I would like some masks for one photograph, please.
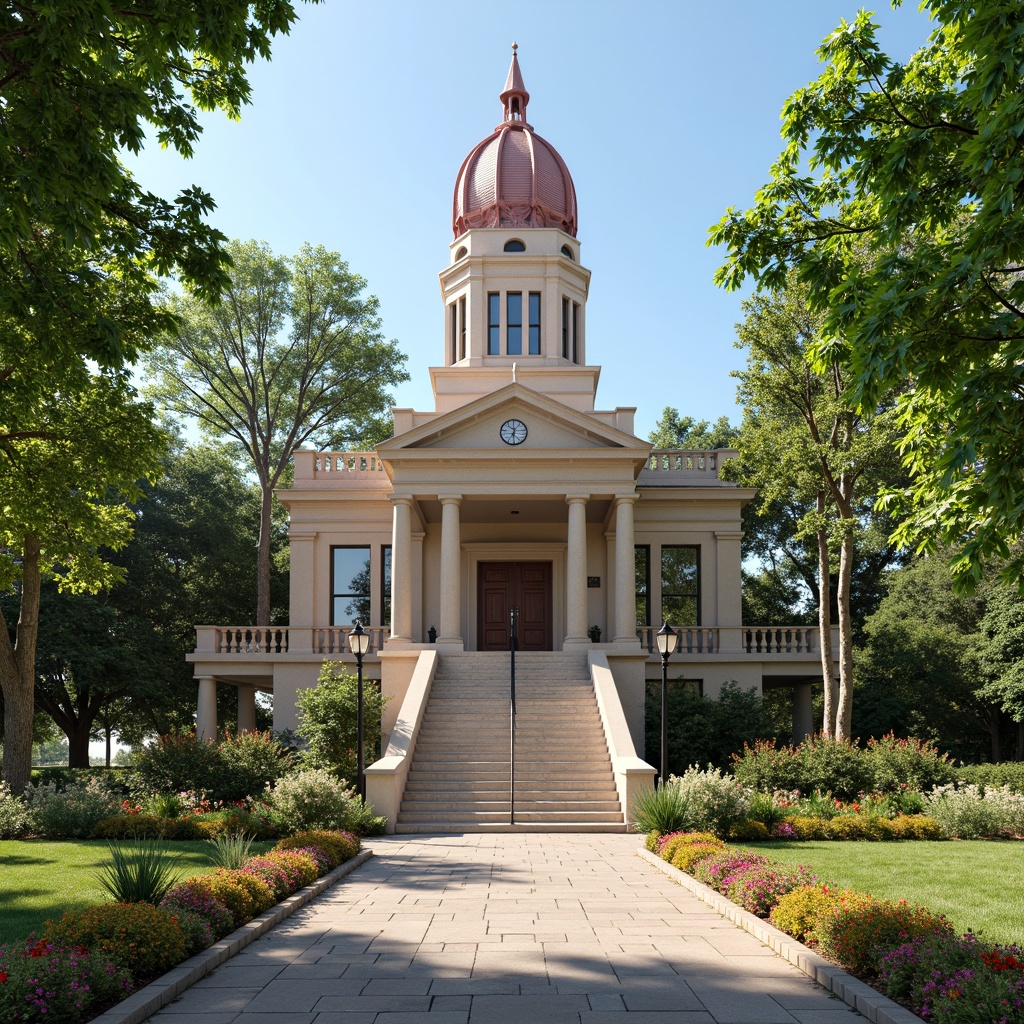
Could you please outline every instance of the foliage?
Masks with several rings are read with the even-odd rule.
[[[647,833],[655,830],[661,833],[672,833],[687,828],[690,817],[689,799],[678,786],[659,782],[654,789],[639,792],[635,797],[631,810],[633,831]]]
[[[668,752],[669,772],[679,774],[691,765],[710,764],[722,768],[728,767],[732,754],[741,749],[743,744],[761,738],[773,738],[779,736],[779,726],[761,696],[754,689],[745,689],[732,682],[724,684],[717,700],[707,699],[689,687],[685,680],[669,681],[668,708],[669,719]],[[660,683],[649,683],[646,692],[645,725],[645,750],[654,751],[660,750]]]
[[[232,885],[244,891],[249,901],[248,909],[244,911],[243,922],[272,907],[276,901],[271,887],[265,882],[251,873],[227,868],[218,868],[215,872],[204,877],[217,892],[217,885],[226,880]]]
[[[63,792],[58,792],[54,784],[46,784],[30,788],[27,792],[29,810],[33,830],[47,838],[85,838],[91,835],[97,822],[118,812],[121,808],[121,801],[98,781],[93,780],[85,783],[69,785]]]
[[[240,872],[252,875],[260,880],[269,888],[275,900],[279,902],[284,899],[294,891],[288,874],[281,865],[276,861],[261,856],[248,858],[243,865],[238,868]]]
[[[876,792],[897,794],[907,790],[924,791],[952,781],[955,776],[955,768],[947,755],[941,754],[933,743],[915,738],[898,738],[891,732],[879,739],[869,738],[866,750],[866,758],[871,775],[871,789]]]
[[[1024,836],[1024,796],[1014,793],[1008,787],[989,787],[983,792],[974,784],[956,785],[937,787],[928,797],[926,803],[928,814],[939,823],[948,836],[958,839],[972,839],[1002,836],[1010,838]]]
[[[313,829],[327,829],[348,828],[352,819],[358,816],[362,804],[355,792],[337,779],[331,772],[319,769],[309,769],[296,772],[280,780],[269,796],[269,801],[276,818],[287,833]]]
[[[98,1009],[127,995],[132,989],[131,975],[112,958],[97,952],[71,946],[60,947],[47,942],[33,940],[21,946],[0,945],[0,1019],[7,1021],[44,1022],[59,1021],[63,1024],[74,1024],[92,1019]]]
[[[677,786],[687,803],[689,818],[685,827],[693,831],[709,831],[721,837],[727,836],[731,825],[746,816],[749,809],[749,798],[745,791],[734,779],[709,765],[705,771],[692,766],[680,776],[670,776],[667,784]]]
[[[730,829],[728,839],[735,841],[756,841],[769,838],[769,829],[765,823],[753,817],[749,817],[734,823]]]
[[[1024,722],[1024,600],[1015,588],[1003,587],[994,590],[989,597],[981,624],[982,643],[980,651],[981,664],[988,678],[978,695],[993,702],[1021,729]],[[1018,757],[1024,756],[1024,750],[1019,750]]]
[[[380,439],[381,419],[392,403],[388,389],[408,379],[404,355],[381,335],[378,299],[362,295],[367,281],[351,272],[338,253],[306,244],[294,258],[276,257],[264,243],[233,241],[228,247],[232,265],[231,279],[221,287],[218,305],[191,289],[171,301],[178,323],[151,358],[152,393],[163,406],[181,416],[197,419],[205,435],[226,440],[253,470],[261,488],[260,533],[257,562],[258,588],[256,625],[270,625],[270,543],[273,489],[282,481],[294,451],[308,442],[319,449],[350,449],[356,441]]]
[[[242,867],[249,857],[254,838],[243,833],[229,833],[213,837],[208,841],[209,847],[209,854],[211,861],[219,867],[236,870]]]
[[[173,732],[159,737],[135,755],[134,769],[146,792],[175,792],[198,790],[208,793],[214,790],[222,766],[217,743],[200,740],[194,732],[183,733]]]
[[[358,730],[357,705],[358,679],[340,663],[325,661],[321,668],[316,687],[299,690],[296,702],[299,718],[298,735],[309,745],[303,757],[303,766],[330,771],[340,779],[354,780],[356,771],[356,750]],[[364,741],[366,750],[371,752],[379,748],[381,716],[387,701],[373,684],[364,685]]]
[[[213,930],[209,922],[197,912],[176,908],[171,912],[182,932],[186,948],[186,956],[189,957],[211,946],[215,940]]]
[[[1017,0],[992,0],[982,8],[962,0],[926,0],[924,5],[939,24],[929,41],[903,65],[888,58],[877,44],[876,27],[865,10],[828,37],[817,52],[824,68],[819,79],[794,93],[782,110],[785,148],[750,211],[729,210],[710,236],[729,250],[717,282],[736,289],[749,274],[767,288],[782,288],[792,267],[807,289],[810,305],[826,319],[815,353],[820,363],[847,365],[857,405],[873,409],[884,389],[913,382],[897,404],[906,439],[902,458],[914,481],[902,494],[913,514],[897,531],[897,541],[927,544],[938,538],[958,546],[956,574],[963,585],[978,581],[986,558],[1005,558],[1005,579],[1020,579],[1024,555],[1013,547],[1021,534],[1020,403],[1003,399],[1019,394],[1024,283],[1020,273],[1022,208],[1014,200],[1024,164],[1019,143],[1022,121],[1017,70],[1024,59],[1021,9]]]
[[[116,903],[136,903],[141,902],[158,905],[180,875],[180,869],[177,857],[171,855],[167,847],[151,841],[143,841],[124,845],[111,843],[108,848],[112,863],[105,865],[96,879]]]
[[[72,947],[82,946],[109,957],[130,971],[135,979],[147,980],[161,974],[185,958],[185,940],[181,929],[174,917],[165,910],[144,902],[134,903],[110,903],[64,914],[58,922],[46,922],[42,939],[57,946]]]
[[[293,765],[293,757],[270,732],[246,732],[235,734],[227,731],[218,747],[220,767],[216,784],[211,791],[212,798],[227,801],[236,801],[255,796],[287,774]]]
[[[350,832],[338,830],[308,830],[297,833],[278,842],[275,849],[280,850],[301,849],[307,846],[315,847],[324,851],[330,859],[330,867],[333,868],[355,856],[361,849],[360,839]]]
[[[277,864],[287,876],[291,887],[293,891],[310,884],[319,876],[319,868],[315,860],[306,853],[299,850],[273,850],[265,855],[265,859]]]
[[[717,891],[724,891],[724,886],[741,873],[758,866],[768,866],[773,862],[766,855],[756,854],[733,847],[728,847],[700,860],[694,867],[693,872],[694,877]]]
[[[769,919],[773,925],[802,942],[817,941],[816,928],[819,921],[824,917],[835,912],[843,898],[849,898],[852,894],[850,890],[841,890],[832,885],[819,883],[798,886],[781,896],[771,911]]]
[[[90,834],[94,838],[113,840],[136,839],[195,840],[207,838],[205,833],[194,819],[183,818],[169,819],[142,813],[137,814],[119,814],[112,817],[102,819],[94,825]]]
[[[973,783],[983,789],[991,787],[1006,787],[1011,791],[1018,794],[1024,794],[1024,762],[1004,762],[997,764],[962,765],[956,769],[956,781],[960,783]]]
[[[877,974],[881,958],[890,950],[917,937],[952,932],[949,923],[941,916],[934,916],[922,907],[910,905],[904,900],[896,902],[877,899],[867,894],[851,893],[841,895],[838,905],[819,918],[814,928],[821,952],[844,968],[861,977],[873,977]]]
[[[706,420],[696,421],[690,416],[680,416],[678,410],[672,407],[665,407],[648,439],[655,449],[680,450],[711,450],[735,447],[739,434],[739,429],[730,425],[727,416],[720,417],[712,424]]]
[[[30,815],[24,800],[18,796],[14,796],[5,782],[0,781],[0,839],[9,839],[16,838],[28,830],[30,822]]]
[[[256,902],[245,887],[236,882],[230,874],[216,873],[190,878],[171,888],[164,902],[176,902],[183,897],[202,903],[209,900],[213,900],[225,906],[231,914],[232,926],[237,927],[254,917]]]
[[[165,896],[161,902],[161,907],[180,919],[182,915],[196,915],[207,924],[214,938],[219,938],[229,933],[234,925],[234,918],[227,906],[213,895],[210,889],[186,883],[173,887]]]
[[[682,832],[666,834],[660,837],[657,843],[656,850],[660,857],[682,871],[690,872],[694,864],[705,857],[722,850],[725,844],[718,838],[709,832]]]
[[[723,881],[720,891],[730,899],[751,913],[766,918],[781,897],[795,888],[813,884],[818,880],[805,866],[799,866],[794,870],[786,870],[775,864],[767,865],[756,865]]]
[[[792,790],[829,792],[840,798],[851,799],[863,791],[872,789],[872,774],[866,758],[859,748],[849,743],[814,736],[797,746],[781,746],[771,742],[756,742],[753,746],[745,745],[742,754],[734,755],[733,772],[738,783],[753,790],[769,793],[779,790]]]

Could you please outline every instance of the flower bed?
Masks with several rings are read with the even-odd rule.
[[[687,835],[661,836],[650,834],[646,847],[674,864],[681,849],[695,851],[688,873],[802,942],[812,945],[822,954],[927,1020],[946,1024],[1024,1024],[1024,954],[1019,947],[986,942],[974,934],[956,935],[946,918],[903,900],[891,901],[817,881],[804,866],[794,869],[773,863],[768,857],[733,848],[708,849],[707,837]]]
[[[0,946],[0,1021],[11,1022],[57,1021],[66,1024],[87,1021],[177,963],[212,944],[215,940],[360,851],[360,839],[344,831],[319,831],[297,835],[235,870],[223,869],[176,884],[163,898],[159,907],[148,903],[108,903],[66,914],[57,922],[46,922],[41,937],[31,936],[27,942]]]

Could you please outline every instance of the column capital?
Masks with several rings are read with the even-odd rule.
[[[442,505],[449,504],[460,504],[463,499],[463,494],[438,494],[438,499]]]
[[[565,501],[568,505],[577,504],[586,504],[590,498],[590,493],[585,494],[567,494],[565,497]]]
[[[395,505],[405,505],[411,507],[414,503],[415,500],[412,494],[393,494],[388,495],[389,500]]]
[[[716,540],[734,540],[739,541],[745,536],[744,531],[740,530],[741,531],[715,531],[715,536]]]
[[[639,500],[639,495],[635,493],[631,494],[614,496],[613,501],[613,508],[623,504],[634,504]]]

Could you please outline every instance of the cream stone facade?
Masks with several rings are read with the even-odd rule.
[[[508,652],[511,613],[517,611],[518,647],[532,674],[524,684],[555,721],[564,710],[559,671],[583,676],[580,693],[598,709],[601,735],[620,804],[610,820],[624,823],[635,788],[650,784],[654,769],[644,762],[644,681],[662,678],[653,635],[665,618],[680,632],[669,678],[685,677],[713,700],[727,680],[758,691],[774,685],[792,688],[795,736],[810,732],[812,688],[822,677],[816,630],[802,627],[741,625],[741,510],[755,493],[720,479],[721,467],[734,451],[655,451],[634,433],[634,408],[597,409],[598,366],[588,363],[586,305],[591,281],[576,234],[576,196],[568,171],[555,150],[526,123],[527,95],[514,54],[499,127],[468,156],[457,176],[449,264],[439,275],[444,312],[441,365],[430,368],[434,410],[394,409],[394,436],[369,453],[296,452],[293,486],[277,493],[290,512],[291,584],[288,627],[199,626],[192,660],[199,683],[198,730],[214,733],[217,683],[238,687],[239,728],[253,727],[256,689],[273,693],[275,729],[295,727],[297,690],[314,685],[324,658],[352,662],[345,639],[357,618],[372,634],[365,670],[391,698],[383,725],[389,741],[384,757],[368,771],[369,798],[400,827],[418,757],[424,778],[440,759],[453,780],[459,776],[459,729],[444,731],[461,707],[445,704],[441,679],[463,703],[484,699],[472,680],[494,674],[496,652]],[[451,827],[501,826],[486,819],[492,788],[478,805],[424,822]],[[536,821],[599,825],[539,796]],[[463,724],[469,734],[501,733],[487,710]],[[423,752],[432,699],[441,754]],[[495,715],[508,717],[507,701],[494,696]],[[406,829],[417,828],[416,811],[407,811]],[[565,734],[546,741],[566,746]]]

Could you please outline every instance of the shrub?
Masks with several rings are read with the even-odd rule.
[[[279,865],[288,877],[292,892],[312,883],[319,875],[319,870],[315,861],[307,854],[294,850],[275,850],[265,855],[265,859]]]
[[[294,765],[293,755],[269,732],[245,732],[238,735],[227,733],[217,749],[222,766],[210,794],[215,799],[225,801],[238,801],[261,793],[288,773]]]
[[[14,796],[9,787],[5,782],[0,781],[0,840],[16,838],[28,830],[30,819],[29,811],[23,799],[19,796]]]
[[[757,864],[733,877],[720,891],[731,900],[750,912],[765,918],[781,897],[795,888],[814,884],[818,879],[803,865],[791,870],[770,864]]]
[[[769,831],[786,817],[787,812],[785,807],[780,804],[772,794],[754,791],[750,795],[749,818],[761,822]]]
[[[826,915],[834,912],[843,898],[852,894],[852,890],[840,890],[829,884],[799,885],[781,896],[771,911],[769,919],[773,925],[802,942],[812,942],[817,940],[816,928],[820,920]]]
[[[950,837],[960,839],[975,839],[1003,835],[1013,835],[1020,816],[1019,808],[1024,806],[1024,798],[1011,793],[1008,789],[991,789],[984,793],[976,785],[967,784],[959,787],[955,785],[939,787],[930,794],[927,801],[927,812],[943,829]]]
[[[841,742],[818,735],[805,740],[797,750],[799,773],[797,787],[805,792],[819,791],[832,793],[841,800],[852,800],[860,793],[871,789],[871,771],[864,753],[853,743]]]
[[[181,909],[175,909],[172,914],[182,931],[186,948],[186,957],[191,956],[209,947],[215,940],[211,925],[206,919],[197,913]]]
[[[724,894],[725,889],[735,878],[757,866],[771,866],[771,861],[767,856],[744,851],[733,848],[726,848],[701,860],[694,867],[693,874],[698,880]]]
[[[311,769],[296,772],[281,779],[270,794],[270,803],[276,818],[285,832],[294,832],[314,829],[325,830],[348,828],[361,803],[355,792],[326,770]]]
[[[0,946],[0,975],[4,980],[0,987],[0,1021],[56,1021],[62,1024],[73,1024],[94,1018],[97,1009],[126,996],[132,989],[131,975],[111,958],[99,952],[71,947],[59,947],[45,941],[31,941],[25,946]]]
[[[212,838],[223,835],[227,836],[244,833],[256,839],[276,838],[280,833],[273,819],[273,812],[265,805],[260,805],[250,811],[243,807],[234,806],[193,814],[181,820],[191,822],[203,838]]]
[[[751,818],[746,818],[735,823],[730,827],[729,838],[734,841],[743,841],[754,842],[764,840],[770,837],[769,829],[762,821]]]
[[[640,792],[634,799],[631,810],[634,831],[641,832],[658,831],[662,833],[672,833],[688,827],[690,820],[689,800],[679,787],[661,782],[653,789]]]
[[[235,869],[241,868],[250,855],[250,850],[253,842],[253,838],[243,833],[218,835],[208,841],[208,855],[215,865],[222,868]]]
[[[957,771],[947,755],[940,753],[933,743],[912,738],[900,740],[891,732],[881,738],[868,740],[865,756],[872,778],[869,788],[877,792],[888,794],[900,794],[906,790],[923,791],[954,781]]]
[[[659,848],[659,841],[663,834],[657,830],[651,830],[645,837],[644,845],[646,850],[653,853],[657,853]]]
[[[244,890],[251,902],[251,910],[242,911],[245,915],[240,923],[250,919],[273,906],[276,902],[272,889],[267,883],[253,874],[238,870],[219,868],[209,876],[201,876],[213,882],[220,879],[225,879]]]
[[[289,876],[280,864],[264,857],[252,857],[243,866],[239,868],[239,872],[250,874],[264,882],[270,889],[276,902],[280,902],[294,891]]]
[[[112,862],[96,875],[98,882],[116,902],[125,903],[143,902],[158,905],[177,879],[180,871],[176,863],[177,855],[172,857],[166,848],[149,841],[140,841],[122,846],[112,843],[108,847]]]
[[[93,838],[116,839],[155,839],[194,840],[207,838],[206,834],[195,821],[189,818],[162,818],[149,814],[140,813],[130,815],[124,814],[102,819],[96,823],[91,834]]]
[[[87,838],[99,821],[118,812],[121,806],[120,799],[97,780],[91,780],[85,783],[71,783],[62,791],[58,791],[55,784],[49,783],[27,790],[31,827],[48,839],[75,838]]]
[[[145,746],[135,757],[135,774],[147,793],[177,793],[194,789],[211,792],[216,788],[218,776],[223,770],[216,742],[199,740],[193,732],[183,733],[172,732]]]
[[[695,866],[707,857],[719,852],[724,848],[724,844],[718,840],[713,841],[695,842],[677,847],[673,849],[668,859],[672,866],[682,871],[692,874]]]
[[[780,744],[772,740],[757,740],[751,745],[745,743],[741,754],[733,754],[733,773],[737,782],[748,789],[762,793],[773,793],[777,791],[790,791],[800,788],[800,764],[794,747]]]
[[[827,828],[830,822],[825,819],[803,815],[794,815],[786,818],[785,823],[789,825],[794,834],[793,838],[806,841],[826,839],[827,833]]]
[[[227,876],[215,874],[209,874],[191,878],[176,886],[169,892],[162,905],[166,907],[170,902],[179,903],[181,897],[193,898],[199,903],[209,900],[216,901],[225,907],[230,914],[231,920],[230,927],[235,928],[249,920],[255,915],[255,903],[246,888]]]
[[[842,896],[838,906],[819,920],[816,932],[821,951],[844,968],[862,977],[876,976],[881,958],[899,946],[920,936],[951,932],[951,927],[942,916],[933,916],[925,908],[910,905],[905,901],[894,902],[877,899],[867,894],[853,893]]]
[[[859,840],[865,838],[865,824],[866,820],[856,815],[845,815],[823,822],[825,838],[832,840]]]
[[[678,787],[688,804],[688,819],[683,827],[696,831],[709,831],[721,837],[727,836],[731,825],[747,816],[749,801],[746,791],[731,777],[723,774],[721,770],[710,767],[703,771],[695,767],[687,769],[681,777],[669,776],[668,785]]]
[[[231,931],[234,926],[233,915],[226,905],[215,897],[208,887],[190,885],[191,880],[172,888],[161,902],[161,907],[174,915],[184,913],[197,915],[209,925],[212,934],[216,940]]]
[[[991,788],[1008,787],[1013,793],[1024,794],[1024,761],[963,765],[957,768],[955,781],[964,784],[973,784],[984,790]]]
[[[895,838],[906,840],[941,840],[946,838],[945,833],[939,823],[933,818],[921,814],[909,815],[900,814],[889,822]]]
[[[146,814],[162,818],[178,818],[183,811],[183,802],[180,794],[172,792],[159,792],[147,795],[141,802],[141,808]]]
[[[278,842],[275,849],[280,850],[300,849],[306,846],[313,846],[325,851],[331,859],[330,867],[333,868],[355,856],[362,849],[359,838],[350,832],[342,831],[311,830],[297,833]]]
[[[878,988],[885,994],[910,1006],[919,1014],[923,1008],[921,988],[938,978],[949,977],[962,970],[980,967],[982,963],[977,937],[971,934],[961,937],[945,933],[935,933],[917,937],[898,946],[880,959]]]
[[[67,912],[57,923],[46,922],[43,939],[56,946],[73,947],[82,946],[116,960],[141,981],[162,974],[185,958],[185,939],[181,928],[173,916],[165,910],[146,903],[109,903],[79,911]]]

